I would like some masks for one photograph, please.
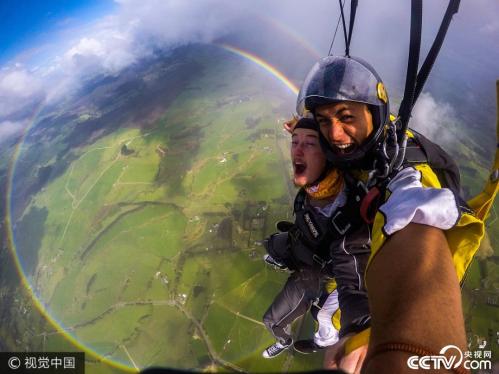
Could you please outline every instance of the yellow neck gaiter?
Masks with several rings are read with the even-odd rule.
[[[343,185],[343,178],[338,169],[334,168],[328,172],[326,177],[324,178],[317,184],[305,187],[305,189],[310,198],[316,199],[320,200],[338,195]]]

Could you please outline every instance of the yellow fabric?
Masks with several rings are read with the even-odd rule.
[[[341,326],[340,321],[341,317],[341,313],[340,309],[336,309],[338,310],[333,314],[332,319],[332,323],[334,327],[338,330],[340,330]],[[337,284],[334,278],[329,280],[325,283],[325,289],[328,294],[332,293],[333,291],[337,289]]]
[[[451,229],[444,232],[451,250],[454,265],[459,281],[462,281],[466,271],[480,245],[480,243],[485,233],[484,222],[478,218],[470,214],[464,213],[456,225]]]
[[[462,281],[465,273],[470,264],[472,259],[479,247],[481,240],[484,235],[484,222],[478,218],[468,213],[462,213],[461,217],[456,225],[450,229],[445,231],[445,233],[452,255],[454,265],[459,280]],[[375,217],[372,232],[371,254],[366,268],[366,272],[374,257],[386,241],[386,237],[382,229],[385,225],[385,217],[379,210]],[[428,164],[420,164],[414,167],[421,172],[421,182],[423,187],[442,188],[436,175]]]
[[[341,316],[341,310],[338,308],[336,312],[333,314],[332,319],[332,323],[335,328],[335,329],[339,331],[341,328],[341,322],[340,324]]]
[[[338,169],[334,168],[329,171],[329,172],[325,178],[318,183],[318,184],[306,187],[305,189],[307,193],[311,198],[320,200],[338,195],[343,185],[343,178]]]
[[[461,249],[452,255],[457,258],[454,263],[462,266],[456,268],[460,280],[472,259],[468,257],[474,242],[472,241],[480,239],[484,236],[484,227],[483,223],[488,217],[489,213],[499,189],[499,146],[497,146],[490,177],[487,181],[483,191],[466,203],[475,211],[475,217],[464,217],[468,220],[460,220],[458,226],[461,224],[471,228],[469,235],[465,238],[458,238],[452,232],[446,233],[449,243],[452,242]],[[497,118],[496,125],[496,138],[499,145],[499,82],[496,81]]]
[[[367,271],[373,259],[386,240],[386,237],[382,229],[386,224],[384,215],[378,211],[375,216],[372,230],[371,249],[371,254],[369,258],[366,266],[366,270],[364,274],[364,281],[367,287],[367,284],[365,280]]]
[[[421,172],[421,183],[423,187],[428,188],[426,187],[437,188],[441,188],[441,185],[436,175],[428,164],[419,164],[414,166],[415,169]]]
[[[349,338],[348,339],[345,343],[345,355],[346,355],[358,348],[369,343],[370,334],[371,332],[371,328],[368,328],[356,334]]]
[[[325,289],[328,294],[332,293],[333,291],[337,289],[337,284],[334,278],[330,279],[325,283]]]

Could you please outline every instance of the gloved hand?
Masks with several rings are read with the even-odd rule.
[[[267,238],[263,240],[263,244],[269,256],[263,258],[266,262],[281,269],[290,268],[288,269],[293,269],[292,263],[290,259],[291,252],[289,251],[288,236],[288,232],[279,232],[271,235]]]

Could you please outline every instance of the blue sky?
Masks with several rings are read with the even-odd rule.
[[[114,2],[110,0],[64,0],[50,1],[28,0],[1,0],[0,5],[0,65],[11,59],[21,52],[54,37],[58,33],[69,27],[74,27],[87,22],[113,10],[115,6]]]

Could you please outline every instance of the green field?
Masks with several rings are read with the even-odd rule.
[[[215,48],[207,48],[206,55],[194,57],[187,51],[180,61],[180,70],[195,63],[200,69],[195,79],[188,83],[151,123],[129,123],[72,149],[64,169],[34,194],[18,217],[15,232],[18,251],[31,283],[52,316],[78,340],[100,355],[129,367],[164,366],[190,369],[219,368],[223,370],[259,371],[321,367],[321,358],[286,355],[277,360],[264,361],[261,351],[274,340],[261,323],[261,317],[285,280],[285,275],[266,268],[261,260],[264,250],[259,241],[275,230],[275,221],[290,216],[289,160],[286,136],[276,119],[290,116],[284,109],[294,98],[278,81],[269,80],[264,72],[237,57]],[[38,164],[57,169],[57,156],[47,146]],[[59,347],[59,335],[48,331],[43,347]],[[68,137],[79,127],[83,130],[89,117],[81,116]],[[62,141],[59,136],[51,139],[55,145]],[[65,148],[53,146],[59,152]]]

